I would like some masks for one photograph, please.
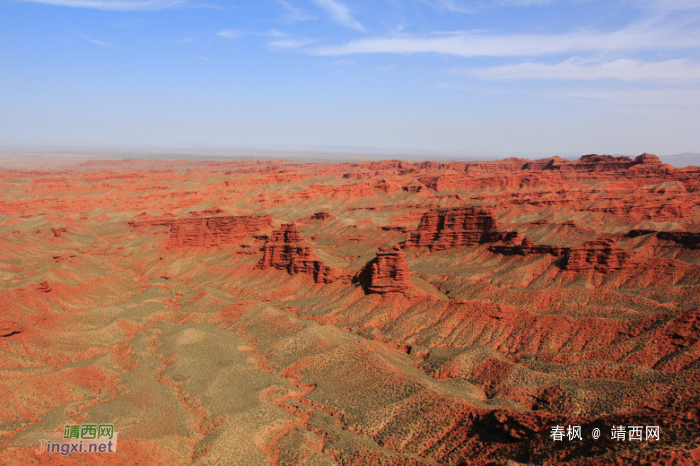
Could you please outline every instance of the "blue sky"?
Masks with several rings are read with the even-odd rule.
[[[41,0],[0,0],[0,145],[148,147],[190,145],[241,147],[339,146],[416,150],[439,153],[560,154],[655,152],[661,154],[700,151],[700,0]]]

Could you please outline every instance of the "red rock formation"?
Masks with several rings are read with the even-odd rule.
[[[573,248],[568,252],[565,266],[565,270],[576,271],[595,270],[599,272],[606,273],[633,267],[635,263],[631,253],[616,246],[615,242],[610,240],[599,240],[587,242],[581,246]]]
[[[318,220],[322,221],[335,219],[335,216],[327,212],[323,211],[312,214],[309,218],[309,220],[314,221]]]
[[[489,250],[495,253],[506,255],[522,255],[524,256],[540,254],[549,254],[558,257],[569,253],[569,248],[547,245],[535,245],[528,237],[516,234],[500,243],[489,246]]]
[[[693,204],[689,202],[685,202],[679,199],[650,199],[645,196],[637,196],[624,200],[626,201],[611,200],[583,208],[583,210],[594,212],[603,212],[618,216],[622,219],[634,221],[638,221],[643,219],[657,221],[671,221],[692,216]]]
[[[510,173],[520,171],[523,169],[524,165],[531,161],[530,160],[518,158],[509,158],[504,160],[492,161],[468,162],[466,164],[465,171],[470,174],[475,173]]]
[[[594,173],[628,171],[632,171],[637,175],[653,175],[676,170],[668,165],[662,165],[657,156],[652,154],[645,153],[633,159],[625,156],[617,157],[606,155],[600,155],[594,154],[581,156],[579,160],[571,162],[558,158],[546,159],[525,164],[524,169],[539,170],[558,170],[564,172],[568,172],[573,171],[577,172]]]
[[[376,194],[368,182],[364,182],[355,184],[337,185],[315,184],[299,192],[295,193],[292,197],[293,199],[312,200],[322,197],[349,199],[357,198],[372,197]]]
[[[402,185],[401,181],[393,180],[382,179],[376,183],[373,187],[374,189],[383,193],[388,193],[396,191],[401,190]]]
[[[62,234],[67,232],[67,229],[65,228],[51,228],[52,233],[55,238],[59,238],[63,235]]]
[[[265,244],[263,248],[263,257],[258,263],[257,268],[262,269],[275,268],[281,270],[285,270],[290,274],[306,274],[311,275],[316,283],[330,283],[338,279],[340,274],[332,268],[325,265],[315,257],[311,247],[307,245],[294,223],[283,224],[279,230],[274,231],[271,237]]]
[[[404,243],[404,248],[419,247],[427,247],[432,250],[441,250],[454,247],[473,245],[497,241],[504,238],[504,233],[497,231],[497,223],[492,210],[486,207],[459,207],[457,208],[431,210],[424,214],[417,229]]]
[[[14,321],[5,319],[0,319],[0,337],[4,338],[19,334],[23,332],[24,328],[18,323]]]
[[[271,216],[224,216],[220,217],[200,217],[181,219],[162,219],[129,223],[132,227],[155,226],[168,226],[170,235],[167,248],[190,247],[217,247],[227,244],[236,244],[243,239],[261,231],[272,227]]]
[[[37,285],[37,290],[44,293],[48,293],[52,291],[52,288],[48,282],[49,281],[43,281]]]
[[[428,188],[435,191],[439,191],[457,189],[460,185],[464,184],[465,178],[464,174],[460,174],[452,172],[436,176],[424,177],[420,178],[419,181]]]
[[[402,187],[402,190],[406,192],[415,193],[421,192],[426,187],[417,181],[412,183],[407,184]]]
[[[403,254],[399,247],[391,248],[380,248],[375,258],[366,264],[362,272],[356,277],[355,281],[361,283],[366,292],[383,294],[390,293],[401,293],[406,294],[410,293],[413,287],[410,277],[410,270]]]
[[[561,170],[562,166],[564,166],[573,163],[572,161],[556,156],[550,158],[542,159],[526,163],[522,168],[525,170],[535,170],[539,171],[544,170]]]

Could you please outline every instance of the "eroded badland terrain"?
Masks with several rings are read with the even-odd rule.
[[[637,157],[584,156],[577,161],[558,159],[463,163],[381,161],[357,163],[119,161],[82,163],[61,171],[0,170],[0,465],[224,465],[514,465],[699,464],[700,455],[700,168],[675,169],[647,154]],[[110,454],[37,455],[36,436],[84,423],[111,423],[119,433],[118,452]],[[611,440],[612,426],[660,426],[660,440]],[[556,441],[551,434],[554,426],[582,426],[582,439]],[[590,436],[599,427],[601,439]]]

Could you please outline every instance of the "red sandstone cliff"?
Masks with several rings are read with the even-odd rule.
[[[164,219],[137,221],[128,222],[131,227],[168,227],[170,236],[167,244],[167,248],[190,247],[216,247],[228,244],[236,244],[245,238],[272,227],[271,216],[223,216],[219,217],[198,217],[182,219]]]
[[[366,264],[362,271],[354,280],[360,283],[366,292],[383,294],[388,293],[401,293],[406,294],[410,293],[413,286],[410,277],[410,270],[406,261],[403,253],[399,247],[391,248],[380,248],[375,258]]]
[[[454,247],[473,245],[501,240],[505,235],[497,230],[497,223],[492,210],[487,207],[459,207],[457,208],[431,210],[424,214],[417,229],[404,243],[404,248],[419,247],[427,247],[431,250],[441,250]]]
[[[573,248],[568,252],[565,267],[566,270],[574,271],[595,270],[599,272],[606,273],[633,267],[635,263],[631,253],[616,246],[615,241],[605,240],[589,241],[581,246]]]
[[[579,172],[594,173],[624,171],[630,171],[637,175],[655,175],[676,170],[668,165],[663,165],[657,156],[652,154],[645,153],[638,156],[634,159],[625,156],[617,157],[606,155],[600,155],[594,154],[581,156],[579,160],[575,161],[567,161],[558,157],[529,162],[523,166],[524,169],[537,170],[556,170],[564,172]]]
[[[281,270],[285,270],[290,274],[306,274],[311,275],[316,283],[330,283],[339,278],[339,273],[330,267],[325,265],[315,257],[311,247],[307,245],[294,223],[283,224],[280,229],[275,231],[263,247],[263,257],[258,263],[257,267],[261,269],[274,268]]]

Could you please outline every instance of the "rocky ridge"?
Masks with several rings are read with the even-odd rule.
[[[272,228],[271,216],[266,216],[232,216],[198,217],[179,219],[168,218],[162,219],[131,221],[129,225],[136,228],[149,227],[167,227],[169,231],[169,239],[167,245],[169,249],[185,247],[198,247],[202,248],[217,247],[229,244],[238,244],[242,239]]]

